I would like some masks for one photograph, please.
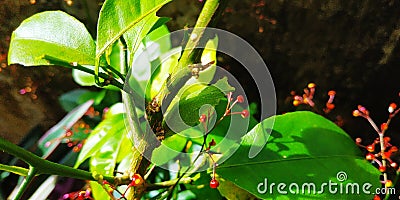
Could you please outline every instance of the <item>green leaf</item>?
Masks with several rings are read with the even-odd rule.
[[[76,168],[87,159],[96,155],[107,143],[110,140],[114,141],[114,139],[118,139],[118,141],[122,139],[122,132],[125,132],[124,114],[120,113],[115,115],[114,115],[104,119],[101,123],[99,123],[96,127],[91,133],[81,150],[77,160],[74,166]],[[116,149],[112,149],[117,153]],[[108,163],[111,164],[113,163]]]
[[[97,105],[102,101],[105,96],[105,90],[102,90],[98,92],[86,90],[84,89],[77,89],[70,91],[60,96],[59,101],[64,110],[69,111],[70,111],[74,108],[89,100],[94,100],[94,104],[92,105]]]
[[[186,138],[178,134],[172,135],[174,136],[169,137],[162,141],[162,145],[156,148],[152,153],[151,161],[152,163],[157,165],[158,166],[162,165],[168,162],[177,156],[181,153],[185,146],[187,141]]]
[[[194,176],[195,180],[194,182],[189,185],[188,183],[186,186],[188,188],[196,195],[196,199],[205,199],[203,200],[211,199],[209,200],[218,199],[224,199],[221,195],[218,190],[210,188],[209,184],[211,179],[211,176],[204,171],[200,173],[199,173]]]
[[[95,58],[95,45],[94,41],[87,30],[84,25],[73,17],[61,11],[48,11],[36,14],[23,21],[19,27],[13,32],[11,39],[8,57],[9,64],[21,64],[26,66],[49,65],[48,61],[40,58],[44,55],[47,55],[71,62],[77,62],[80,64],[94,64]]]
[[[164,62],[171,60],[169,53],[170,54],[171,43],[169,35],[169,31],[165,25],[163,25],[149,33],[143,40],[141,44],[135,53],[132,66],[130,76],[128,82],[131,87],[134,91],[137,91],[139,95],[144,97],[145,91],[148,93],[147,96],[148,98],[150,92],[159,89],[152,86],[152,80],[154,80],[150,77],[156,76],[161,69],[168,69],[169,66],[165,67]],[[178,60],[179,56],[172,58]],[[166,54],[169,57],[164,58]],[[164,75],[168,73],[166,72]]]
[[[110,0],[106,0],[100,12],[97,30],[97,38],[96,57],[99,58],[105,51],[108,48],[124,34],[127,34],[126,40],[128,47],[132,54],[144,37],[151,29],[158,19],[156,13],[162,6],[171,0],[128,0],[124,1]]]
[[[173,131],[178,133],[188,128],[187,126],[193,127],[199,124],[199,118],[201,114],[207,113],[207,109],[202,106],[206,105],[215,106],[219,104],[221,99],[225,98],[225,96],[217,87],[204,85],[200,84],[196,84],[191,86],[181,95],[179,99],[165,115],[165,121],[170,129],[171,127]],[[223,114],[218,112],[219,116]],[[179,115],[181,119],[177,118]]]
[[[61,138],[65,135],[66,131],[70,129],[87,111],[92,105],[94,100],[90,100],[85,103],[77,107],[70,112],[58,123],[46,132],[44,136],[38,141],[38,145],[39,149],[43,152],[43,157],[47,157],[61,142]]]
[[[248,191],[259,198],[268,199],[319,199],[323,198],[334,199],[373,199],[373,194],[364,194],[362,190],[363,183],[371,183],[370,192],[381,186],[379,179],[380,172],[364,159],[355,143],[345,132],[330,121],[320,116],[310,112],[295,112],[269,118],[256,126],[244,136],[240,148],[230,157],[218,167],[217,172],[221,177]],[[360,187],[360,194],[334,194],[330,193],[326,185],[322,194],[308,194],[314,190],[304,190],[297,194],[291,194],[288,188],[291,183],[301,186],[305,183],[314,183],[317,191],[321,190],[323,184],[329,184],[329,181],[345,185],[357,183]],[[263,150],[253,158],[249,158],[250,149],[254,144]],[[284,195],[278,193],[277,186],[281,183],[286,184],[285,190],[289,193]],[[340,182],[336,174],[346,172],[347,178],[344,182]],[[271,133],[269,127],[275,119],[275,123]],[[272,183],[276,184],[271,193],[270,188]]]

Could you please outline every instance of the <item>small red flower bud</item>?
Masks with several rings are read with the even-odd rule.
[[[395,162],[391,162],[390,165],[392,168],[397,168],[398,166],[399,165]]]
[[[293,103],[294,106],[296,106],[300,105],[301,102],[298,100],[294,100]]]
[[[379,171],[381,172],[385,172],[386,171],[386,167],[382,165],[382,166],[379,167]]]
[[[326,108],[330,110],[333,110],[335,107],[336,106],[332,103],[326,103]]]
[[[219,182],[215,179],[213,178],[210,182],[210,187],[214,189],[218,187],[219,186]]]
[[[369,145],[365,148],[370,152],[374,152],[375,148],[375,146],[373,145]]]
[[[358,117],[362,115],[361,114],[359,110],[354,110],[352,114],[354,117]]]
[[[363,141],[362,140],[361,138],[356,138],[356,140],[355,140],[357,144],[359,144]]]
[[[366,159],[369,160],[373,160],[375,158],[374,154],[370,153],[369,152],[366,156]]]
[[[244,102],[244,97],[242,95],[238,95],[240,96],[237,96],[237,102],[242,103]]]
[[[330,90],[328,93],[329,96],[333,96],[337,94],[336,93],[334,90]]]
[[[380,196],[379,195],[375,195],[373,200],[381,200]]]
[[[316,84],[314,83],[309,83],[308,86],[308,88],[312,89],[310,88],[315,88],[316,86]]]
[[[391,103],[389,106],[388,111],[389,113],[393,113],[397,107],[398,106],[394,103]]]
[[[382,132],[388,129],[388,127],[387,123],[382,123],[381,126],[381,130]]]
[[[393,185],[393,184],[391,180],[387,180],[385,184],[385,187],[392,187]]]
[[[205,114],[202,114],[199,119],[199,122],[204,123],[205,123],[207,118]]]
[[[396,146],[392,146],[389,151],[391,152],[395,152],[399,150],[398,149]]]
[[[215,146],[216,144],[215,140],[213,139],[209,142],[209,146]]]
[[[245,111],[244,109],[241,113],[241,115],[243,118],[247,118],[249,115],[249,111],[245,109]]]

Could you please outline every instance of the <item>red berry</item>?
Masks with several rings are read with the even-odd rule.
[[[218,187],[219,186],[219,182],[215,179],[213,178],[210,182],[210,187],[214,189]]]
[[[244,102],[244,97],[242,95],[238,95],[240,96],[237,96],[237,102],[242,103]]]
[[[382,166],[379,167],[379,171],[381,172],[385,172],[386,171],[386,167],[382,165]]]
[[[138,174],[134,174],[132,178],[131,179],[131,183],[128,185],[133,186],[137,186],[143,183],[143,178]]]
[[[369,145],[365,148],[370,152],[374,152],[375,148],[375,145]]]
[[[381,200],[380,196],[379,195],[375,195],[373,200]]]
[[[205,123],[207,118],[205,114],[202,114],[199,119],[199,122],[204,123]]]
[[[396,168],[398,167],[398,164],[395,162],[391,162],[390,165],[391,167]]]
[[[245,111],[244,109],[241,113],[241,115],[243,118],[247,118],[249,115],[249,111],[245,109]]]

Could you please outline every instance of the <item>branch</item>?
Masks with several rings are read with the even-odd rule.
[[[22,160],[27,163],[32,167],[35,168],[35,175],[44,174],[58,175],[60,176],[74,178],[84,180],[98,181],[99,177],[111,183],[115,184],[115,177],[105,176],[103,177],[99,176],[95,176],[90,172],[74,168],[56,163],[43,159],[36,155],[0,137],[0,149]],[[29,177],[29,171],[28,174]]]

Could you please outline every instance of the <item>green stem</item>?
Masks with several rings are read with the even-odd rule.
[[[96,75],[96,72],[79,64],[73,64],[63,60],[47,55],[44,55],[43,58],[44,59],[48,60],[51,64],[57,65],[68,68],[77,69],[90,74],[95,75]],[[122,90],[123,90],[123,84],[118,81],[109,75],[101,72],[99,72],[98,75],[98,77],[102,78],[107,81],[109,81],[109,84],[117,87]]]
[[[28,173],[22,184],[18,190],[18,191],[16,195],[13,199],[16,200],[22,199],[21,198],[24,192],[28,186],[29,184],[37,174],[37,172],[36,168],[31,166],[29,169]]]
[[[12,166],[0,164],[0,171],[5,171],[9,172],[22,176],[27,176],[29,170],[25,168],[22,167]]]
[[[56,175],[84,180],[98,181],[100,176],[95,176],[90,172],[74,168],[56,163],[43,159],[36,155],[8,141],[3,138],[0,138],[0,149],[22,160],[28,164],[35,169],[36,174],[47,174]],[[105,176],[101,179],[106,180],[111,183],[115,183],[115,177]],[[29,171],[28,174],[29,177]]]
[[[192,37],[187,43],[177,66],[172,70],[171,78],[167,79],[160,91],[160,93],[154,98],[159,101],[159,105],[161,105],[163,101],[168,104],[171,101],[167,98],[173,98],[176,92],[192,77],[190,65],[201,51],[194,51],[198,45],[206,27],[211,20],[214,14],[218,7],[220,0],[207,0],[205,3],[193,30],[190,37]]]
[[[187,66],[193,62],[193,58],[197,56],[192,53],[198,44],[203,34],[205,29],[211,20],[214,14],[218,7],[219,3],[220,0],[207,0],[205,3],[203,8],[199,16],[194,28],[188,41],[183,52],[178,65],[178,70],[185,68],[187,68]]]

